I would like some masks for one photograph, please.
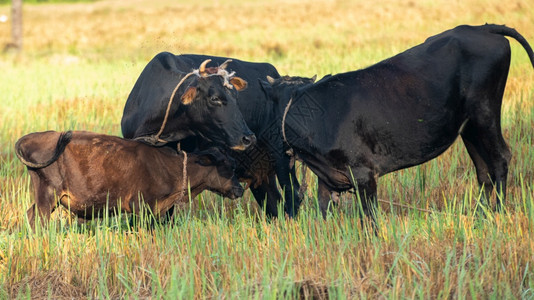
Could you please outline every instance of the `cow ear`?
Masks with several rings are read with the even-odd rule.
[[[247,87],[248,83],[243,79],[239,77],[234,77],[230,79],[230,83],[235,87],[237,91],[239,91],[243,90]]]
[[[315,82],[317,78],[317,74],[314,75],[314,76],[310,78],[313,84]]]
[[[197,91],[196,87],[189,87],[183,95],[182,94],[181,100],[184,105],[188,105],[188,104],[192,103],[196,95]]]
[[[203,154],[199,156],[196,162],[199,164],[203,166],[208,166],[216,164],[214,162],[215,158],[210,154]]]
[[[272,94],[272,87],[270,83],[266,81],[259,79],[258,79],[260,86],[265,94],[268,100],[269,99],[273,99]]]

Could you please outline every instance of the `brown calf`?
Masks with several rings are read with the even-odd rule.
[[[28,220],[33,227],[35,223],[35,206],[39,211],[40,216],[47,221],[58,202],[81,218],[88,219],[107,208],[111,211],[119,209],[129,213],[138,213],[140,206],[148,206],[155,215],[162,215],[177,202],[186,200],[188,195],[183,189],[183,166],[184,156],[167,147],[157,148],[138,142],[117,137],[80,131],[60,133],[53,131],[29,134],[19,139],[15,146],[16,156],[27,166],[34,189],[35,204],[27,210]],[[243,190],[234,174],[234,164],[232,160],[214,148],[201,152],[188,154],[186,168],[187,178],[193,198],[206,189],[233,199],[242,196]]]

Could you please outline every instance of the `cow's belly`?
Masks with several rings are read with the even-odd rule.
[[[70,190],[61,193],[60,202],[63,206],[78,216],[84,218],[90,218],[93,214],[96,216],[101,215],[106,211],[113,213],[120,211],[128,213],[139,213],[140,207],[148,207],[154,214],[158,215],[164,213],[174,204],[176,199],[171,197],[167,197],[163,195],[155,195],[147,191],[140,191],[136,192],[130,191],[119,193],[112,191],[107,191],[95,192],[91,195],[87,195]]]
[[[396,143],[391,143],[387,141],[382,142],[383,148],[387,148],[387,151],[382,152],[380,151],[376,152],[373,160],[377,162],[377,165],[380,175],[382,175],[401,169],[421,164],[430,160],[438,156],[448,149],[454,142],[458,136],[457,132],[440,133],[439,135],[429,136],[422,135]]]
[[[81,217],[91,217],[93,213],[97,216],[107,210],[114,211],[120,210],[124,212],[132,212],[132,206],[131,208],[132,201],[135,201],[138,207],[138,199],[137,195],[132,195],[131,193],[119,194],[113,193],[112,191],[100,192],[94,192],[91,194],[86,194],[81,191],[70,190],[66,190],[61,193],[60,202],[63,206],[67,208],[73,213]]]
[[[411,126],[395,124],[389,127],[373,128],[368,127],[364,130],[344,131],[337,135],[334,143],[322,148],[319,161],[325,161],[327,166],[346,173],[347,166],[353,168],[365,167],[377,174],[382,175],[401,169],[417,165],[430,160],[440,155],[452,145],[458,136],[462,123],[454,120],[446,124],[433,124],[427,127],[420,127],[414,122],[415,126]],[[314,147],[320,150],[321,147]]]

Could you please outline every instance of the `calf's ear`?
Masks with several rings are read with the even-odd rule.
[[[218,165],[220,160],[220,158],[215,155],[213,154],[215,153],[205,153],[201,155],[200,155],[197,160],[197,163],[203,166],[211,166]]]
[[[189,87],[183,95],[182,94],[181,100],[183,104],[187,105],[193,102],[194,99],[196,95],[197,91],[196,87]]]
[[[196,163],[197,163],[203,166],[207,166],[214,165],[213,158],[213,157],[208,154],[203,154],[198,157]]]
[[[243,79],[239,77],[234,77],[230,79],[230,83],[235,87],[237,91],[239,91],[243,90],[247,87],[248,83]]]
[[[199,153],[199,156],[197,160],[197,163],[204,166],[215,165],[217,165],[224,161],[225,157],[223,153],[221,152],[216,148],[210,148],[206,150]]]

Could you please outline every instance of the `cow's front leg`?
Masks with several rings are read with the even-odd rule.
[[[319,208],[322,214],[325,219],[329,210],[331,210],[333,206],[337,205],[339,203],[339,199],[340,193],[332,190],[325,184],[323,180],[318,179],[318,200]]]
[[[352,168],[352,177],[353,184],[356,188],[357,196],[361,204],[361,208],[360,215],[362,218],[366,217],[370,218],[376,232],[376,224],[377,196],[377,186],[378,174],[367,168],[360,168],[356,169]]]
[[[37,222],[40,221],[42,225],[48,224],[51,214],[56,207],[55,193],[52,187],[51,187],[46,183],[44,182],[36,171],[29,171],[32,183],[34,190],[34,194],[35,202],[27,211],[27,216],[30,226],[34,230]],[[36,213],[38,214],[39,219],[37,218]]]
[[[276,162],[276,174],[281,187],[284,192],[285,199],[284,208],[285,211],[288,216],[293,217],[297,215],[301,202],[299,193],[300,185],[297,178],[294,166],[290,166],[290,157],[284,154],[279,156]]]
[[[258,187],[254,187],[254,183],[250,188],[259,206],[265,210],[266,215],[270,218],[278,216],[278,205],[281,199],[281,196],[278,190],[276,183],[276,177],[273,175],[269,176],[268,180],[261,183]]]

